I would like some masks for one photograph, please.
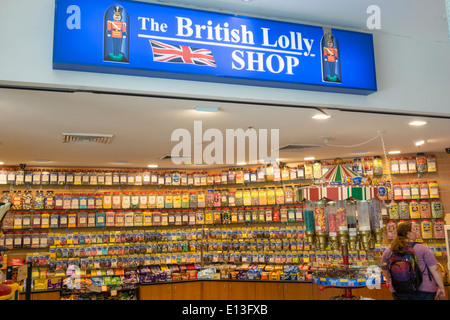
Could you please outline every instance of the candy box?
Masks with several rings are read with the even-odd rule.
[[[197,279],[197,271],[195,270],[188,270],[186,273],[188,277],[189,280],[192,280]]]
[[[223,279],[229,279],[230,276],[228,270],[221,270],[220,273],[220,278]]]
[[[247,272],[247,279],[250,280],[259,280],[260,278],[260,271],[258,270],[249,270],[251,271]]]
[[[34,290],[47,290],[48,288],[48,283],[47,279],[34,279]]]
[[[295,281],[299,280],[298,275],[298,273],[292,273],[288,275],[288,277],[289,275],[288,280]]]
[[[50,278],[48,279],[47,288],[50,289],[60,289],[62,284],[62,278]]]
[[[289,278],[289,274],[284,273],[280,273],[280,280],[283,281],[290,280]]]

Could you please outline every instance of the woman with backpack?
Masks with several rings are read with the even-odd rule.
[[[415,241],[418,237],[416,233],[412,230],[412,224],[409,222],[400,222],[397,226],[397,236],[383,254],[382,261],[386,263],[382,268],[384,276],[388,281],[390,290],[395,300],[434,300],[436,296],[445,297],[445,290],[442,275],[436,259],[434,255],[428,247]]]

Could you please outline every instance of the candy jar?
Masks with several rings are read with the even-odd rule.
[[[431,202],[431,208],[432,218],[442,218],[443,216],[443,212],[442,205],[439,199],[433,199]]]
[[[214,204],[214,195],[213,190],[207,190],[206,197],[206,207],[208,208],[212,208]]]
[[[430,204],[428,200],[421,200],[420,203],[420,217],[423,218],[431,218],[431,211]]]
[[[370,232],[371,231],[370,224],[370,209],[369,202],[366,200],[358,200],[357,203],[358,220],[359,228],[359,232],[361,239],[364,250],[369,248]]]
[[[421,226],[418,222],[418,221],[414,219],[412,220],[411,221],[411,231],[416,233],[417,238],[421,238],[422,237],[421,232]]]
[[[390,219],[394,219],[395,220],[399,219],[398,206],[397,201],[396,203],[393,199],[389,204],[388,210],[389,216]]]
[[[444,221],[441,219],[437,219],[435,220],[434,221],[434,238],[439,239],[443,239],[445,238],[444,227]]]
[[[395,239],[397,235],[396,224],[394,220],[389,220],[386,227],[386,235],[387,239],[391,240]]]
[[[427,172],[435,172],[437,171],[436,162],[436,157],[433,155],[427,155]]]
[[[380,156],[375,156],[373,159],[373,175],[383,175],[382,160]]]
[[[243,205],[246,206],[250,206],[251,204],[251,193],[250,189],[244,189],[243,194]]]
[[[402,219],[408,219],[410,218],[409,213],[409,206],[407,201],[400,201],[399,204],[399,218]]]
[[[409,204],[410,214],[411,219],[416,219],[420,218],[420,205],[418,201],[416,200],[411,200]]]
[[[439,198],[438,185],[436,181],[430,181],[428,182],[429,192],[429,198]]]
[[[421,227],[422,235],[423,239],[431,239],[433,235],[432,234],[432,225],[430,219],[423,219],[421,223]]]
[[[221,191],[219,190],[214,190],[213,197],[213,207],[220,207],[222,206],[221,201],[222,200],[221,195]]]
[[[361,160],[361,158],[354,158],[352,168],[354,172],[355,172],[360,176],[364,175],[363,174],[363,164]]]
[[[422,173],[427,172],[427,167],[426,158],[424,154],[425,153],[417,153],[416,160],[417,171],[418,173]]]
[[[313,166],[313,178],[316,179],[320,179],[322,176],[322,165],[320,160],[315,160]]]
[[[424,181],[420,181],[419,184],[419,188],[420,198],[423,199],[428,199],[429,197],[429,191],[428,182]]]
[[[259,202],[259,192],[258,188],[252,188],[251,191],[251,204],[253,205],[257,205],[261,204]]]

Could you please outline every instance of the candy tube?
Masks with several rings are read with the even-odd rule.
[[[357,227],[356,218],[356,203],[353,201],[347,201],[346,203],[347,223],[350,237],[351,236],[356,236],[356,225]]]
[[[370,201],[370,225],[372,229],[372,230],[377,229],[379,229],[383,227],[382,217],[381,210],[381,201],[376,198],[375,198]]]
[[[338,200],[340,201],[336,201],[336,222],[338,230],[339,231],[343,231],[348,230],[347,220],[347,216],[345,202],[344,200]]]
[[[381,243],[383,234],[383,225],[381,209],[381,203],[379,199],[375,198],[370,200],[370,224],[372,229],[375,236],[375,242],[377,243]]]
[[[312,205],[313,204],[309,201],[306,201],[304,207],[304,215],[305,227],[305,231],[310,231],[314,232],[315,228],[314,215],[314,211]]]
[[[365,200],[362,200],[357,202],[358,221],[359,225],[359,230],[362,231],[369,231],[371,230],[370,225],[369,202]]]
[[[358,225],[359,223],[359,234],[361,238],[361,243],[364,250],[365,250],[369,249],[370,233],[371,229],[370,224],[370,205],[368,201],[366,200],[357,201]]]
[[[338,228],[337,223],[336,206],[336,202],[332,201],[334,202],[329,202],[326,207],[326,219],[328,223],[328,233],[329,237],[336,237],[337,235]]]
[[[317,201],[314,205],[314,211],[315,227],[317,242],[319,250],[325,250],[327,243],[326,244],[327,233],[327,229],[325,213],[325,206],[323,201]]]
[[[315,227],[315,231],[318,232],[325,232],[327,231],[326,224],[325,216],[324,205],[322,201],[317,201],[314,206],[314,213]]]

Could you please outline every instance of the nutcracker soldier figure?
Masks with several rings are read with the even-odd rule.
[[[106,11],[105,16],[104,48],[104,61],[125,62],[129,62],[129,31],[128,14],[122,6],[116,4],[112,6]]]
[[[341,75],[340,58],[340,54],[339,45],[335,36],[330,33],[328,33],[323,36],[321,43],[322,49],[322,65],[323,81],[330,82],[341,83],[342,80]]]

